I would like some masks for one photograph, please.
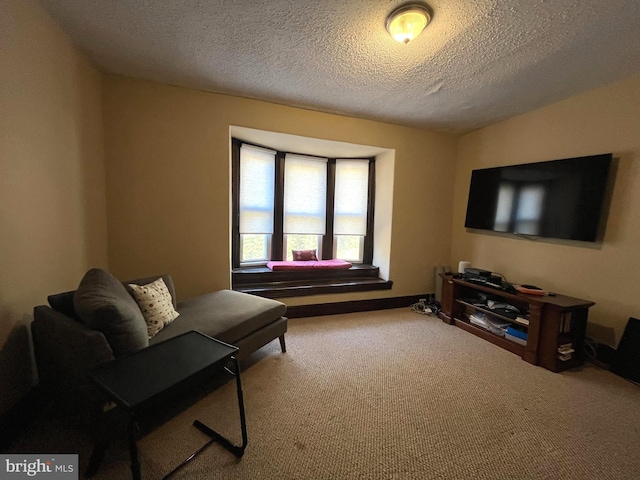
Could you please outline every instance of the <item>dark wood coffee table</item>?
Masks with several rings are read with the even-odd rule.
[[[193,425],[212,439],[163,478],[168,478],[211,444],[218,443],[239,458],[243,455],[247,444],[247,433],[239,364],[235,356],[238,348],[215,339],[196,331],[191,331],[113,361],[99,367],[90,374],[90,378],[107,396],[110,400],[129,413],[128,433],[132,476],[134,480],[142,479],[137,452],[136,435],[137,429],[136,416],[142,411],[150,406],[159,404],[177,396],[187,388],[209,379],[213,374],[222,370],[226,370],[235,376],[243,445],[237,446],[224,437],[200,422],[195,420]],[[105,454],[107,443],[105,438],[97,439],[86,473],[87,477],[94,476]],[[234,373],[227,367],[230,362],[234,364]]]

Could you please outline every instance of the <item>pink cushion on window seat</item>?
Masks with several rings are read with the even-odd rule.
[[[349,269],[352,265],[351,263],[338,259],[332,259],[328,260],[304,261],[271,261],[266,264],[272,271],[291,270],[305,270],[328,269]]]

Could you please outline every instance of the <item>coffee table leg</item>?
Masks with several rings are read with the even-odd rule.
[[[131,468],[132,476],[133,480],[141,480],[141,473],[140,464],[138,459],[136,438],[137,434],[137,425],[135,420],[135,416],[131,414],[128,427],[129,444],[131,461]]]
[[[242,389],[240,372],[240,368],[238,360],[234,357],[232,357],[234,362],[235,368],[235,374],[237,390],[237,395],[240,418],[241,426],[242,438],[243,442],[241,447],[239,447],[241,453],[237,456],[242,456],[247,445],[248,441],[246,423],[244,404],[243,393]]]
[[[185,460],[168,474],[163,477],[163,480],[167,480],[179,470],[213,443],[218,443],[227,450],[240,459],[243,455],[248,442],[244,404],[240,373],[239,361],[234,357],[231,357],[234,362],[235,372],[231,372],[236,378],[237,395],[240,418],[242,437],[242,445],[238,447],[223,436],[201,422],[197,420],[192,424],[201,431],[210,437],[211,440],[204,445]]]
[[[237,395],[242,437],[242,445],[240,446],[235,445],[223,436],[198,420],[194,421],[194,426],[207,435],[214,441],[216,442],[239,458],[243,456],[245,450],[248,442],[242,387],[241,382],[239,362],[235,357],[231,357],[234,362],[235,372],[231,372],[236,378]]]
[[[96,474],[104,457],[109,444],[110,433],[111,433],[107,427],[108,421],[105,417],[105,414],[101,408],[95,407],[91,412],[92,435],[94,440],[94,447],[88,465],[84,474],[85,478],[91,478]]]
[[[96,440],[93,451],[91,455],[89,463],[87,468],[85,472],[85,478],[91,478],[96,474],[99,467],[104,457],[108,444],[107,440]]]

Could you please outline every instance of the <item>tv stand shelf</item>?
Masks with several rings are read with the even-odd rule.
[[[442,274],[443,280],[441,317],[444,322],[458,327],[517,355],[527,362],[558,372],[584,364],[584,342],[588,310],[594,303],[589,301],[561,295],[551,296],[546,295],[542,296],[512,293],[456,278],[451,274]],[[488,295],[493,299],[513,305],[520,309],[529,311],[529,325],[525,327],[528,334],[526,345],[522,345],[469,322],[469,316],[476,312],[481,312],[492,318],[522,326],[521,322],[497,313],[486,307],[466,301],[481,292]],[[561,360],[558,350],[559,346],[571,343],[573,350],[569,359]]]

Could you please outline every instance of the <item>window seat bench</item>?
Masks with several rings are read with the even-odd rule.
[[[266,266],[237,268],[232,271],[232,286],[233,290],[269,298],[279,298],[301,296],[391,289],[393,282],[379,278],[379,270],[377,266],[357,264],[347,268],[328,269],[318,268],[311,271],[307,269],[295,270],[272,270]]]

